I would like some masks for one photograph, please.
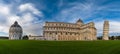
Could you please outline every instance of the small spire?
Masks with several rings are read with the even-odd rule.
[[[17,20],[16,22],[15,20],[14,24],[18,24]]]
[[[76,22],[83,22],[79,17],[79,20]]]

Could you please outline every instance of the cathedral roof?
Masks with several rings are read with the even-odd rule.
[[[13,25],[10,27],[21,27],[16,20]]]
[[[83,22],[80,18],[77,22]]]
[[[22,28],[18,23],[16,20],[13,25],[12,24],[9,30],[9,32],[14,33],[14,32],[21,33],[22,33]]]

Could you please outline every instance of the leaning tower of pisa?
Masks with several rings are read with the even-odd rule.
[[[102,39],[105,40],[109,40],[109,21],[104,21],[103,31],[103,35]]]

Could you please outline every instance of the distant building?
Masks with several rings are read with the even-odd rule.
[[[28,38],[30,40],[44,40],[46,39],[42,36],[33,36],[29,35]]]
[[[97,40],[96,33],[97,35],[97,31],[93,22],[87,23],[89,24],[84,24],[83,21],[79,19],[76,23],[71,23],[57,22],[46,22],[44,27],[42,28],[44,28],[43,35],[44,36],[46,40]]]
[[[12,40],[18,40],[22,39],[22,32],[23,34],[22,28],[18,23],[16,20],[13,25],[12,24],[9,30],[9,39]]]
[[[102,39],[105,40],[109,40],[109,21],[105,21],[104,23],[103,30],[103,35]]]

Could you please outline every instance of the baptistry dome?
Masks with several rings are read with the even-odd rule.
[[[18,23],[16,20],[13,25],[12,24],[9,30],[9,39],[16,40],[22,39],[22,32],[23,34],[22,28]]]

